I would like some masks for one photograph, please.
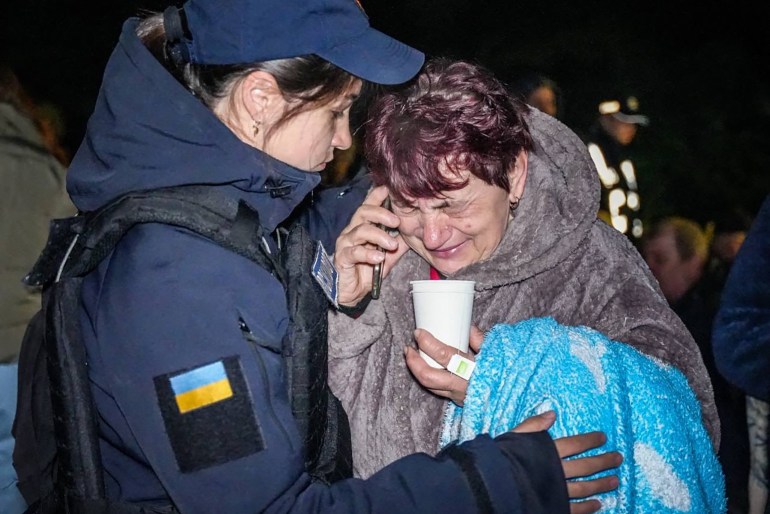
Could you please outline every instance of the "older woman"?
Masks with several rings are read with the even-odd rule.
[[[351,318],[337,312],[330,317],[330,366],[332,387],[345,406],[352,424],[355,473],[365,477],[393,460],[416,451],[436,453],[446,396],[462,404],[465,382],[445,370],[430,369],[413,348],[415,326],[408,284],[412,279],[447,278],[476,281],[473,321],[481,330],[534,317],[551,317],[563,325],[585,325],[676,367],[684,373],[701,403],[703,420],[717,447],[719,429],[710,382],[695,342],[664,299],[643,260],[625,237],[597,219],[599,189],[594,166],[581,140],[561,123],[513,99],[499,82],[481,68],[468,63],[439,60],[429,64],[410,87],[383,95],[374,106],[367,132],[366,151],[375,187],[337,241],[335,259],[347,288],[340,292],[341,304],[351,307],[361,304],[371,286],[372,264],[384,261],[386,275],[380,300],[370,302],[364,311]],[[448,349],[424,331],[416,331],[418,346],[442,364],[448,363]],[[392,201],[393,213],[379,207],[388,194]],[[394,237],[376,227],[375,223],[399,231]],[[479,332],[470,341],[478,348]]]

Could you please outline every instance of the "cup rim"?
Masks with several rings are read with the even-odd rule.
[[[472,280],[465,280],[443,279],[436,280],[428,279],[422,280],[411,280],[409,284],[422,283],[453,283],[457,284],[464,283],[471,283],[475,285],[476,281]]]
[[[476,282],[471,280],[448,280],[418,280],[410,281],[410,293],[429,294],[454,292],[461,293],[471,294],[475,293],[475,286]],[[421,290],[415,291],[416,285],[419,290],[420,286],[428,285],[429,283],[436,288],[433,290]]]

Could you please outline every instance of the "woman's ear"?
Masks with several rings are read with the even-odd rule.
[[[514,168],[509,173],[510,192],[509,193],[509,201],[516,202],[522,198],[524,192],[526,179],[528,172],[528,152],[522,148],[517,156]]]
[[[275,79],[271,74],[264,71],[254,71],[246,76],[242,82],[240,94],[242,102],[248,113],[255,121],[265,122],[265,118],[273,107],[274,108],[278,100],[282,100],[282,95]]]
[[[255,71],[250,73],[239,83],[236,95],[243,114],[237,117],[242,120],[242,131],[248,136],[250,144],[264,151],[265,137],[272,125],[282,116],[285,106],[285,101],[274,76],[264,71]]]
[[[265,135],[272,124],[281,116],[286,103],[274,77],[269,73],[262,71],[255,71],[238,80],[226,98],[216,103],[213,109],[217,117],[243,142],[259,149],[264,149]]]

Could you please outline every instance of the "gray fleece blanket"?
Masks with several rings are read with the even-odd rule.
[[[529,170],[524,195],[500,244],[490,258],[462,269],[450,278],[477,281],[472,322],[484,331],[499,323],[513,323],[535,317],[551,317],[561,324],[589,326],[613,340],[623,342],[682,371],[701,404],[704,424],[717,448],[719,427],[710,381],[697,346],[679,318],[671,311],[644,261],[626,237],[597,219],[599,187],[596,171],[583,143],[573,132],[554,119],[532,109],[528,122],[537,147],[529,156]],[[384,280],[380,300],[372,301],[364,314],[355,320],[337,312],[329,314],[330,384],[345,406],[351,423],[355,474],[365,478],[392,461],[413,452],[436,453],[446,401],[433,395],[417,384],[404,363],[403,346],[414,346],[413,331],[415,326],[408,281],[429,278],[429,266],[415,252],[407,252]]]

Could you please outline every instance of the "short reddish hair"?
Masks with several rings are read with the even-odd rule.
[[[441,169],[447,169],[455,173],[467,170],[488,184],[510,190],[508,175],[521,149],[532,149],[532,139],[524,117],[527,111],[526,105],[510,94],[502,83],[483,67],[469,62],[435,59],[428,62],[414,82],[404,88],[383,94],[372,105],[366,131],[365,150],[373,180],[376,185],[387,185],[396,200],[406,202],[408,198],[438,198],[442,191],[461,189],[467,184],[442,175]]]

